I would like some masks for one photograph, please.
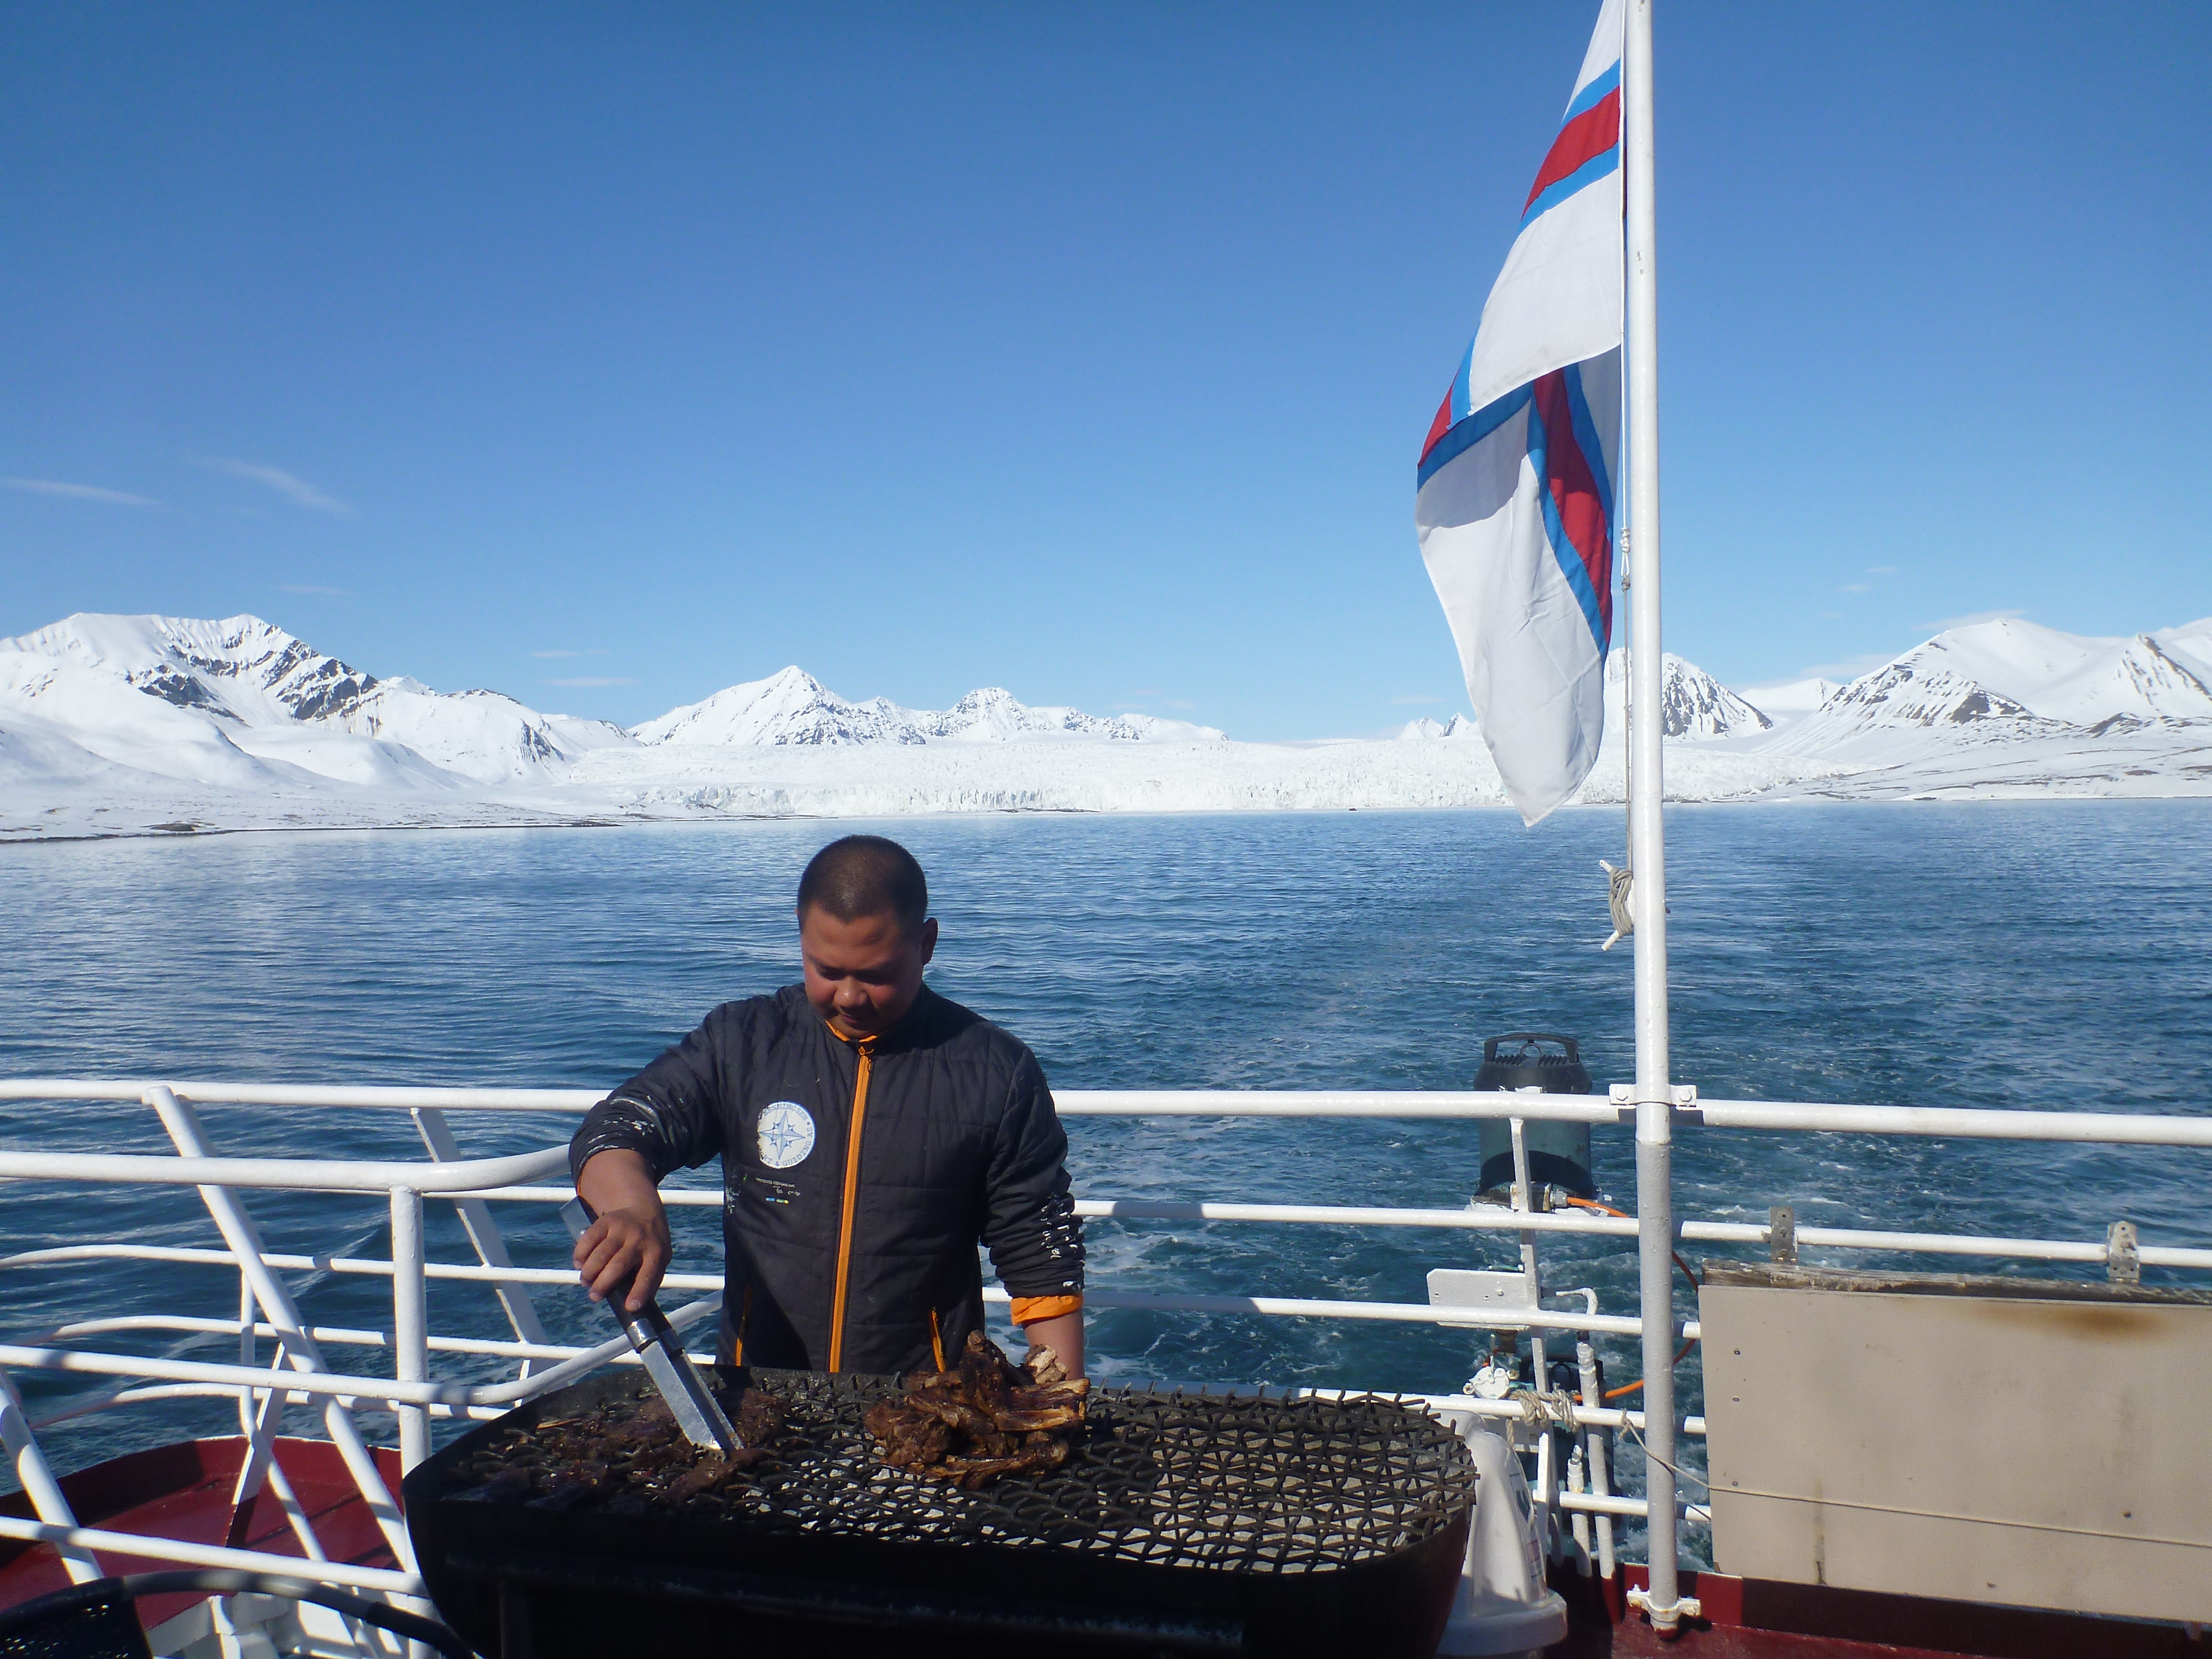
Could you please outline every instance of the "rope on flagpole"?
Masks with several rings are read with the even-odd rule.
[[[1607,860],[1601,860],[1599,864],[1608,878],[1608,901],[1613,932],[1599,948],[1608,952],[1613,945],[1632,934],[1634,927],[1632,910],[1632,871],[1627,866],[1616,866]]]
[[[1609,911],[1613,931],[1599,947],[1607,953],[1615,945],[1630,937],[1634,930],[1632,900],[1633,884],[1632,852],[1624,854],[1624,864],[1620,867],[1603,859],[1598,861],[1607,876]],[[1632,673],[1623,677],[1623,714],[1629,731],[1624,732],[1624,809],[1632,813],[1634,752],[1634,678]],[[1625,526],[1619,531],[1619,583],[1625,597],[1632,584],[1630,568],[1631,532]],[[1624,415],[1622,429],[1626,431],[1626,380],[1624,375],[1622,399]],[[1632,825],[1628,830],[1627,845],[1633,849]]]

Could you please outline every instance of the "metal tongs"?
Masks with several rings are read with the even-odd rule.
[[[692,1444],[727,1455],[744,1448],[742,1439],[681,1345],[681,1340],[653,1297],[634,1314],[625,1307],[628,1283],[607,1297],[606,1306],[614,1313],[684,1435]],[[599,1218],[580,1196],[562,1206],[561,1213],[574,1238],[579,1238]]]

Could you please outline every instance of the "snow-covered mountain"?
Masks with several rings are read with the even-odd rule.
[[[1738,738],[1769,730],[1774,723],[1757,707],[1719,683],[1697,665],[1670,653],[1662,654],[1662,731],[1665,738],[1692,742]],[[1630,651],[1625,647],[1609,653],[1605,667],[1606,741],[1617,744],[1625,737]],[[1424,716],[1409,722],[1397,736],[1401,741],[1479,736],[1477,721],[1456,714],[1446,723]]]
[[[641,743],[732,745],[843,745],[889,743],[920,744],[927,740],[904,711],[880,698],[858,704],[846,702],[794,665],[765,679],[738,684],[632,728],[630,734]]]
[[[1692,741],[1737,738],[1768,730],[1774,723],[1760,710],[1697,666],[1670,652],[1662,656],[1662,732],[1667,738]],[[1611,653],[1605,664],[1607,736],[1625,731],[1631,652],[1626,647]]]
[[[1841,687],[1842,682],[1817,677],[1776,684],[1749,687],[1739,694],[1779,727],[1814,712]]]
[[[483,690],[443,695],[404,677],[382,680],[323,653],[264,620],[246,615],[217,621],[79,614],[28,635],[0,641],[0,720],[9,730],[35,731],[50,749],[57,742],[101,760],[161,776],[241,787],[312,787],[318,781],[361,786],[439,790],[540,780],[592,749],[632,741],[609,724],[544,715],[503,695]]]
[[[2148,635],[2165,653],[2184,662],[2200,678],[2212,684],[2212,617],[2159,632]]]
[[[1908,738],[1921,750],[1930,741],[1961,750],[2036,740],[2059,740],[2212,722],[2212,670],[2197,655],[2212,656],[2212,623],[2123,638],[2081,637],[2014,618],[1996,620],[1946,631],[1834,692],[1785,733],[1778,746],[1797,753],[1844,753]]]
[[[775,746],[919,745],[936,742],[1001,742],[1073,738],[1127,741],[1223,740],[1218,729],[1133,714],[1105,718],[1061,707],[1030,708],[1001,688],[985,688],[970,692],[946,711],[916,711],[879,697],[859,703],[848,702],[793,665],[765,679],[737,684],[632,729],[631,735],[642,744]]]
[[[1339,810],[1502,805],[1503,793],[1485,743],[1464,716],[1412,721],[1398,739],[1240,744],[1206,726],[1024,705],[1001,689],[978,690],[943,712],[843,700],[797,668],[726,690],[627,732],[610,724],[542,714],[495,691],[441,694],[413,680],[364,673],[261,620],[80,616],[0,644],[0,840],[234,827],[566,823],[765,815],[867,816],[950,811]],[[1696,800],[2044,795],[2212,795],[2212,619],[2121,639],[2089,639],[2014,620],[1950,629],[1845,685],[1814,680],[1739,696],[1679,657],[1666,658],[1662,699],[1670,799]],[[1624,788],[1624,651],[1608,665],[1607,739],[1579,802],[1619,802]]]
[[[946,712],[915,714],[913,717],[931,741],[986,742],[1072,737],[1123,741],[1223,741],[1225,734],[1218,728],[1131,712],[1104,718],[1062,706],[1030,707],[1022,704],[1006,690],[994,687],[969,691]]]

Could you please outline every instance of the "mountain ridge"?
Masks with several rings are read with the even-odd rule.
[[[600,822],[641,818],[935,811],[1414,809],[1501,804],[1503,787],[1472,720],[1416,720],[1392,739],[1243,744],[1190,723],[1023,704],[1003,688],[979,688],[941,712],[842,698],[795,665],[630,728],[539,711],[496,690],[441,693],[409,677],[371,675],[251,615],[212,620],[80,614],[0,645],[0,839],[212,827]],[[1671,653],[1662,676],[1669,799],[1713,800],[2045,793],[2212,794],[2212,620],[2104,640],[2008,619],[1945,630],[1848,684],[1808,681],[1778,688],[1773,714]],[[1624,650],[1607,665],[1606,741],[1579,802],[1618,800],[1626,779],[1621,713],[1629,665]]]
[[[1071,708],[1025,706],[1002,687],[987,687],[970,691],[946,711],[915,710],[878,697],[855,703],[840,696],[795,664],[763,679],[733,685],[629,729],[644,744],[844,746],[880,743],[915,745],[937,741],[975,742],[1096,738],[1109,741],[1220,741],[1224,734],[1218,729],[1139,714],[1097,717]]]

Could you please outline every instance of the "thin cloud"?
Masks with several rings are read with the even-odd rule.
[[[1897,574],[1897,567],[1884,566],[1868,568],[1864,574],[1871,576],[1884,577]]]
[[[226,458],[204,458],[201,464],[234,477],[258,483],[284,495],[296,505],[311,510],[350,515],[355,509],[283,468]]]
[[[344,598],[355,597],[351,591],[326,586],[283,584],[280,590],[289,594]]]
[[[584,649],[550,649],[532,651],[530,654],[534,659],[562,659],[608,654],[605,648],[587,648]]]
[[[1441,696],[1424,695],[1407,695],[1392,697],[1391,702],[1392,706],[1407,707],[1433,705],[1444,701]]]
[[[152,498],[106,488],[55,480],[9,477],[0,481],[11,489],[31,493],[143,508],[167,509],[167,504]]]
[[[540,683],[553,687],[566,689],[590,689],[634,685],[638,683],[635,678],[617,677],[580,677],[550,678]]]
[[[1863,583],[1842,585],[1837,591],[1844,593],[1857,595],[1866,593],[1871,591],[1871,585]]]

